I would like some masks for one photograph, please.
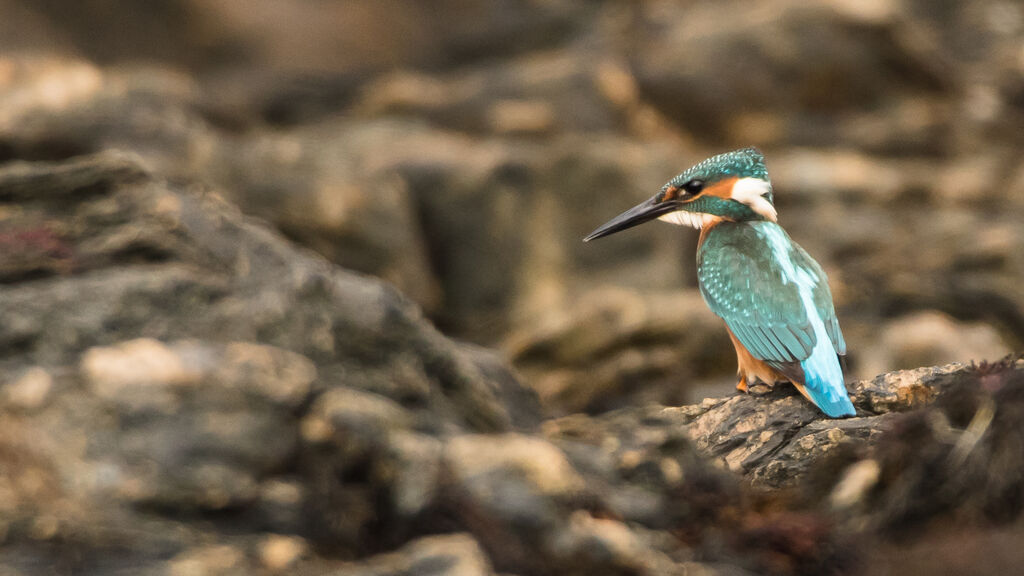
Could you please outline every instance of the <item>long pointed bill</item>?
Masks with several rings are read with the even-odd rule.
[[[653,219],[678,209],[678,205],[671,201],[657,202],[658,196],[656,196],[626,211],[599,227],[582,240],[586,242],[622,231]]]

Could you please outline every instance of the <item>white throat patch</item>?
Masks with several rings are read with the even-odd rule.
[[[733,185],[731,192],[731,198],[748,206],[755,212],[760,215],[773,222],[777,222],[777,212],[770,202],[763,195],[771,191],[771,185],[767,182],[758,178],[748,178],[738,179]]]
[[[701,229],[716,218],[712,215],[703,213],[689,212],[682,209],[677,211],[668,213],[658,217],[658,220],[681,226],[689,226],[696,229]]]

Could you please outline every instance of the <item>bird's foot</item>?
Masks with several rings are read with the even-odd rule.
[[[762,396],[768,394],[772,391],[772,388],[768,385],[762,382],[758,382],[758,383],[750,387],[749,393],[756,396]]]
[[[737,390],[742,393],[748,393],[748,385],[745,377],[741,376],[736,386]]]
[[[770,393],[774,390],[775,382],[766,382],[758,379],[749,386],[748,394],[749,393],[756,396],[762,396]]]

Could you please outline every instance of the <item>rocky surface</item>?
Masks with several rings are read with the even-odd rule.
[[[707,399],[699,405],[678,409],[699,449],[720,458],[726,468],[749,476],[755,485],[779,487],[800,481],[801,477],[831,451],[844,444],[872,444],[889,426],[893,414],[922,407],[941,395],[954,383],[966,378],[975,369],[954,364],[938,368],[928,368],[884,374],[873,380],[854,383],[850,391],[858,413],[856,417],[839,420],[821,419],[814,408],[784,384],[778,384],[772,389],[760,384],[751,394],[722,399]]]
[[[651,403],[669,405],[686,403],[688,382],[717,374],[720,366],[734,360],[734,352],[719,319],[710,312],[696,292],[681,294],[677,292],[643,293],[621,289],[595,289],[581,295],[571,306],[553,311],[540,322],[512,333],[503,346],[551,413],[578,412],[598,413],[618,406]]]

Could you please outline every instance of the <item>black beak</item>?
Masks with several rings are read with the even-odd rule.
[[[582,240],[586,242],[622,231],[653,219],[678,209],[676,202],[668,201],[658,202],[658,195],[626,211],[599,227]]]

